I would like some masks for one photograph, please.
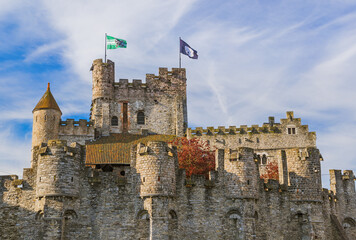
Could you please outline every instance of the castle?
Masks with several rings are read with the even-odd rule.
[[[64,121],[60,118],[62,113],[53,96],[49,87],[33,110],[33,127],[31,167],[24,169],[22,180],[14,175],[0,176],[0,239],[149,239],[154,240],[183,239],[306,240],[313,239],[336,240],[356,239],[356,209],[355,176],[352,171],[330,170],[331,190],[322,189],[320,163],[323,159],[316,145],[316,134],[303,125],[300,118],[295,118],[293,112],[287,112],[286,118],[277,123],[272,116],[263,125],[197,128],[193,129],[187,128],[186,70],[174,68],[170,71],[160,67],[158,76],[147,74],[146,81],[121,79],[115,83],[114,63],[110,60],[106,63],[97,58],[91,67],[93,78],[92,104],[89,121],[68,119]],[[205,140],[215,149],[215,170],[209,173],[209,178],[197,175],[187,178],[184,170],[178,168],[177,149],[169,143],[176,135]],[[268,163],[278,164],[279,180],[264,180],[259,177],[265,171]]]

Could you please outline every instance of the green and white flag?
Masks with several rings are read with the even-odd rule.
[[[127,44],[126,40],[115,38],[111,36],[106,35],[108,36],[106,36],[107,40],[107,49],[113,49],[122,48],[126,48],[127,46]]]

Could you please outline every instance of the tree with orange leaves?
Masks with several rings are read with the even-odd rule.
[[[260,178],[266,180],[271,179],[278,180],[279,178],[278,166],[277,163],[273,162],[271,162],[267,164],[266,169],[266,173],[261,175]]]
[[[196,138],[188,139],[184,137],[180,137],[172,141],[172,144],[177,147],[178,159],[179,163],[179,167],[186,170],[186,176],[189,177],[193,174],[208,176],[208,172],[215,169],[215,155],[213,151],[211,151],[209,144],[205,141]]]

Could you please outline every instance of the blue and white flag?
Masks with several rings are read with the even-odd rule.
[[[190,58],[194,59],[198,59],[198,56],[197,51],[192,48],[185,42],[181,39],[180,40],[180,51],[181,53],[186,55]]]

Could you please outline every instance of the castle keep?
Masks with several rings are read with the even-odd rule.
[[[89,121],[61,120],[62,113],[50,90],[50,86],[33,110],[33,127],[31,167],[24,169],[22,180],[14,175],[0,176],[0,239],[144,239],[159,240],[182,239],[299,240],[321,239],[326,240],[356,240],[356,209],[355,176],[352,171],[330,170],[330,190],[322,188],[320,165],[323,158],[316,146],[316,135],[291,112],[287,112],[286,117],[278,122],[271,116],[263,125],[197,128],[187,128],[186,70],[159,68],[159,75],[147,74],[146,81],[121,79],[115,82],[114,63],[110,60],[106,63],[97,58],[92,64],[93,84],[92,104]],[[201,139],[208,142],[215,153],[215,170],[209,173],[209,178],[197,175],[187,178],[184,170],[178,168],[177,149],[169,143],[177,136]],[[259,178],[270,162],[278,166],[279,180],[264,180]]]

